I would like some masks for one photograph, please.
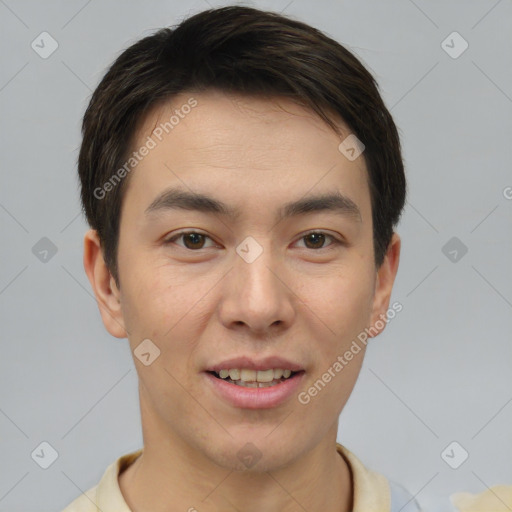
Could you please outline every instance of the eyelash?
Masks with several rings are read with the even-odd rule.
[[[317,252],[323,250],[327,250],[333,246],[345,245],[342,241],[331,235],[323,231],[313,230],[306,233],[298,239],[301,240],[312,234],[322,234],[329,238],[330,238],[334,241],[327,246],[316,249],[309,249]],[[184,231],[174,235],[170,238],[164,241],[164,245],[170,245],[176,240],[186,235],[192,234],[196,234],[201,235],[211,240],[211,237],[203,233],[196,231]],[[179,246],[182,248],[192,252],[199,252],[205,248],[194,250],[183,246]]]

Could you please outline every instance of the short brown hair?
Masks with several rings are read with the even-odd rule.
[[[127,160],[137,128],[150,108],[183,92],[213,89],[267,98],[284,96],[315,112],[337,133],[336,117],[340,117],[365,146],[363,155],[367,167],[372,209],[375,265],[380,267],[405,203],[406,183],[397,128],[379,93],[376,81],[358,59],[342,45],[311,26],[273,12],[238,6],[230,6],[202,11],[172,28],[164,28],[130,46],[116,59],[95,90],[84,115],[82,127],[83,138],[78,161],[82,206],[90,226],[98,232],[106,264],[118,285],[117,253],[122,199],[128,178],[123,180],[100,200],[96,193]]]

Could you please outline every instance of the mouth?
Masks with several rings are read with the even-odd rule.
[[[203,370],[203,374],[206,378],[207,390],[212,392],[215,397],[237,408],[248,409],[267,409],[277,407],[288,402],[298,392],[298,388],[304,380],[305,370],[301,364],[292,360],[286,359],[276,354],[261,359],[245,355],[235,357],[214,363]]]
[[[211,375],[227,383],[246,388],[267,388],[277,386],[284,382],[295,378],[296,375],[304,373],[304,370],[297,371],[293,371],[289,369],[271,369],[263,370],[241,369],[225,369],[218,371],[206,371]]]

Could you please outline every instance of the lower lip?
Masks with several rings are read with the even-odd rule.
[[[204,372],[215,393],[225,400],[231,403],[234,407],[249,409],[260,409],[276,407],[282,404],[294,394],[295,394],[302,381],[304,374],[304,370],[274,386],[261,388],[249,388],[230,383],[214,376],[208,372]]]

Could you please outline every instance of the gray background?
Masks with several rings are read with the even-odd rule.
[[[512,214],[511,138],[512,134],[512,6],[510,1],[326,1],[282,0],[245,3],[282,12],[312,24],[352,49],[374,74],[401,133],[409,187],[408,205],[398,230],[403,240],[402,259],[392,299],[403,303],[403,310],[370,345],[358,383],[341,417],[338,439],[370,467],[397,481],[411,491],[426,511],[450,510],[449,494],[458,491],[481,492],[491,485],[512,483],[511,400],[512,349],[510,330],[512,306],[512,273],[510,269]],[[127,340],[114,339],[105,331],[82,264],[82,239],[87,227],[80,213],[76,168],[81,118],[90,95],[110,63],[125,47],[157,28],[178,23],[187,15],[221,3],[164,1],[135,2],[0,0],[2,64],[0,68],[1,150],[0,199],[1,246],[0,287],[2,354],[0,361],[0,511],[57,511],[98,482],[107,466],[119,456],[142,446],[136,375]],[[451,469],[440,454],[454,440],[470,454],[458,469]],[[30,456],[44,440],[58,452],[58,459],[45,471]],[[455,30],[470,44],[458,58],[452,58],[440,44]],[[46,30],[60,46],[45,60],[30,46]],[[41,262],[32,249],[45,236],[58,248]],[[459,238],[456,261],[443,249],[452,236]],[[461,49],[460,40],[448,40],[452,53]],[[451,460],[460,458],[461,448],[455,449]],[[469,250],[461,258],[461,243]]]

